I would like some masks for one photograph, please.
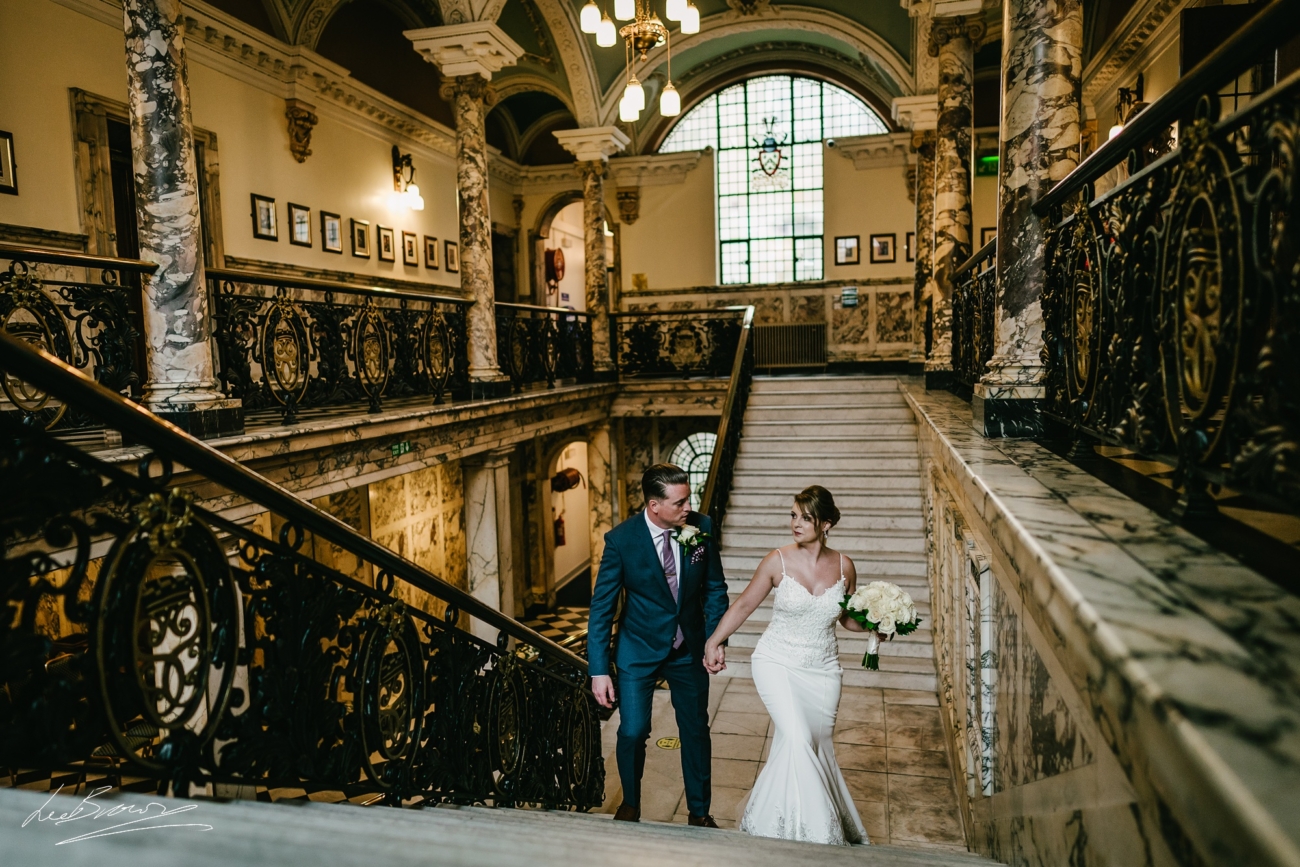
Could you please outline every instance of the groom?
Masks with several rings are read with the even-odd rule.
[[[644,473],[641,484],[647,508],[608,532],[590,607],[588,656],[593,692],[600,705],[613,708],[616,693],[609,672],[609,643],[620,591],[626,590],[626,602],[619,629],[615,663],[619,672],[620,720],[617,742],[617,761],[624,799],[614,816],[615,820],[640,821],[640,792],[651,719],[653,690],[659,678],[667,679],[679,729],[683,774],[690,826],[717,827],[710,813],[711,748],[708,723],[708,677],[703,662],[703,646],[729,606],[727,588],[710,518],[690,510],[687,472],[671,464],[655,464]]]

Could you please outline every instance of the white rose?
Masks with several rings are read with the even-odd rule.
[[[691,525],[687,525],[678,531],[678,541],[684,545],[689,545],[699,533],[699,529]]]

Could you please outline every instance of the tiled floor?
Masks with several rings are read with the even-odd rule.
[[[845,687],[834,736],[836,755],[872,842],[966,850],[962,827],[942,733],[937,697],[931,693]],[[712,681],[710,706],[713,752],[713,814],[721,827],[735,828],[743,805],[770,749],[773,733],[771,722],[751,679],[719,678]],[[656,692],[651,738],[642,788],[643,820],[683,822],[687,821],[678,751],[657,746],[657,741],[678,735],[667,691]],[[613,752],[618,715],[605,724],[604,736],[607,776],[605,812],[613,812],[622,800]]]

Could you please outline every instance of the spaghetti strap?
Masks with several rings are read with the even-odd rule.
[[[779,547],[776,550],[781,561],[781,565],[782,577],[787,577],[786,569],[783,555]]]
[[[844,556],[842,553],[839,555],[840,567],[840,580],[844,580]]]

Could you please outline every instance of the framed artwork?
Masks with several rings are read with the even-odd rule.
[[[311,234],[310,211],[308,207],[288,202],[287,207],[290,230],[289,240],[291,244],[299,246],[312,247],[313,245]]]
[[[12,132],[0,131],[0,193],[18,195],[16,176],[16,161],[14,153],[14,145]]]
[[[370,258],[369,221],[351,218],[351,232],[352,256],[362,258]]]
[[[439,251],[438,238],[426,235],[424,238],[425,262],[425,267],[432,270],[439,270]]]
[[[394,230],[390,227],[378,226],[376,236],[378,251],[378,259],[381,261],[395,261],[396,257],[396,246]]]
[[[981,229],[980,236],[980,246],[981,248],[996,237],[997,233],[996,227],[985,227]]]
[[[905,236],[905,258],[907,262],[914,262],[916,255],[916,236],[915,232],[907,232]]]
[[[445,241],[445,256],[446,270],[450,273],[458,273],[459,269],[459,252],[458,243],[451,241]]]
[[[251,194],[253,232],[254,238],[274,241],[278,240],[277,214],[274,199],[256,194]]]
[[[418,236],[415,233],[402,231],[402,243],[403,261],[405,265],[414,266],[418,267],[419,263]]]
[[[872,234],[870,238],[870,263],[892,263],[896,261],[896,233]]]
[[[841,236],[834,239],[835,247],[835,265],[860,264],[860,236]]]
[[[343,247],[341,235],[341,217],[337,214],[321,211],[321,229],[322,247],[324,251],[342,255]]]

